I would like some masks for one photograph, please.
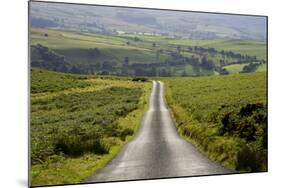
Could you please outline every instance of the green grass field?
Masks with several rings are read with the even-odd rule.
[[[75,64],[88,63],[94,63],[107,60],[113,60],[119,63],[123,63],[125,57],[129,57],[132,63],[149,63],[155,61],[156,57],[155,53],[151,48],[146,48],[141,44],[137,44],[127,45],[128,40],[120,37],[116,37],[98,34],[88,33],[70,32],[57,30],[43,29],[31,29],[31,45],[41,44],[48,47],[62,55],[64,55],[69,63]],[[100,56],[96,58],[92,58],[87,51],[87,50],[91,48],[99,48],[101,52]],[[48,37],[43,35],[48,34]],[[133,41],[130,42],[134,43]]]
[[[256,71],[257,72],[266,72],[267,70],[267,65],[263,64],[261,67],[260,65]]]
[[[59,73],[38,69],[31,69],[31,144],[32,186],[41,185],[78,183],[94,173],[98,169],[104,166],[120,149],[125,143],[129,141],[137,130],[144,112],[147,107],[147,100],[150,90],[150,82],[134,82],[126,78],[85,76]]]
[[[267,119],[267,101],[266,74],[262,72],[259,73],[237,74],[226,76],[215,76],[195,78],[170,78],[164,79],[166,86],[166,99],[173,112],[175,119],[177,123],[177,127],[182,136],[192,142],[197,146],[213,160],[217,161],[228,167],[238,170],[245,171],[265,171],[267,168],[267,142]]]
[[[230,74],[234,74],[238,73],[244,69],[242,68],[246,65],[244,64],[232,64],[234,65],[229,65],[224,67]]]

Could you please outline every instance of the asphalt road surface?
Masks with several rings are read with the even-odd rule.
[[[192,145],[181,138],[178,134],[168,109],[164,101],[164,86],[162,82],[153,81],[153,86],[149,104],[149,109],[144,116],[140,127],[136,135],[133,140],[126,144],[117,156],[102,169],[98,171],[94,176],[88,178],[83,182],[97,182],[116,181],[142,179],[147,179],[162,178],[184,176],[192,176],[218,174],[223,174],[234,173],[234,172],[223,167],[218,164],[211,161],[203,155]]]

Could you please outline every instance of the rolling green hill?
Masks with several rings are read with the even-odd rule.
[[[235,40],[201,40],[177,39],[160,36],[152,36],[127,34],[111,35],[88,33],[75,32],[37,28],[31,28],[31,43],[32,47],[31,56],[31,62],[33,66],[45,68],[56,71],[77,73],[84,74],[102,74],[140,76],[189,76],[234,73],[226,66],[233,65],[239,65],[242,71],[244,66],[251,62],[256,64],[257,66],[249,71],[254,71],[258,69],[257,67],[266,63],[266,47],[265,43],[255,41]]]

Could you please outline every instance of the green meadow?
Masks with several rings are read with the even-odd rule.
[[[115,156],[122,146],[129,141],[137,130],[143,114],[147,107],[147,100],[149,93],[151,84],[148,82],[134,82],[127,78],[105,77],[98,77],[66,74],[32,68],[31,73],[31,144],[32,186],[42,185],[78,183],[94,173],[105,165],[111,158]]]
[[[245,172],[267,171],[267,80],[265,72],[256,72],[258,73],[237,74],[225,76],[215,76],[195,78],[170,78],[164,79],[166,87],[166,99],[173,113],[179,131],[182,136],[194,144],[211,159],[216,161],[230,168]]]

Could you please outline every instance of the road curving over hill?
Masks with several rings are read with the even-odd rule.
[[[95,174],[87,179],[82,183],[113,181],[119,181],[141,179],[146,179],[163,178],[183,176],[192,176],[218,174],[224,174],[235,173],[235,172],[227,169],[218,164],[211,161],[205,156],[200,153],[195,147],[181,138],[178,133],[164,100],[164,84],[159,81],[153,81],[153,87],[149,102],[149,109],[144,116],[140,127],[133,140],[126,144],[117,156],[102,169]]]

